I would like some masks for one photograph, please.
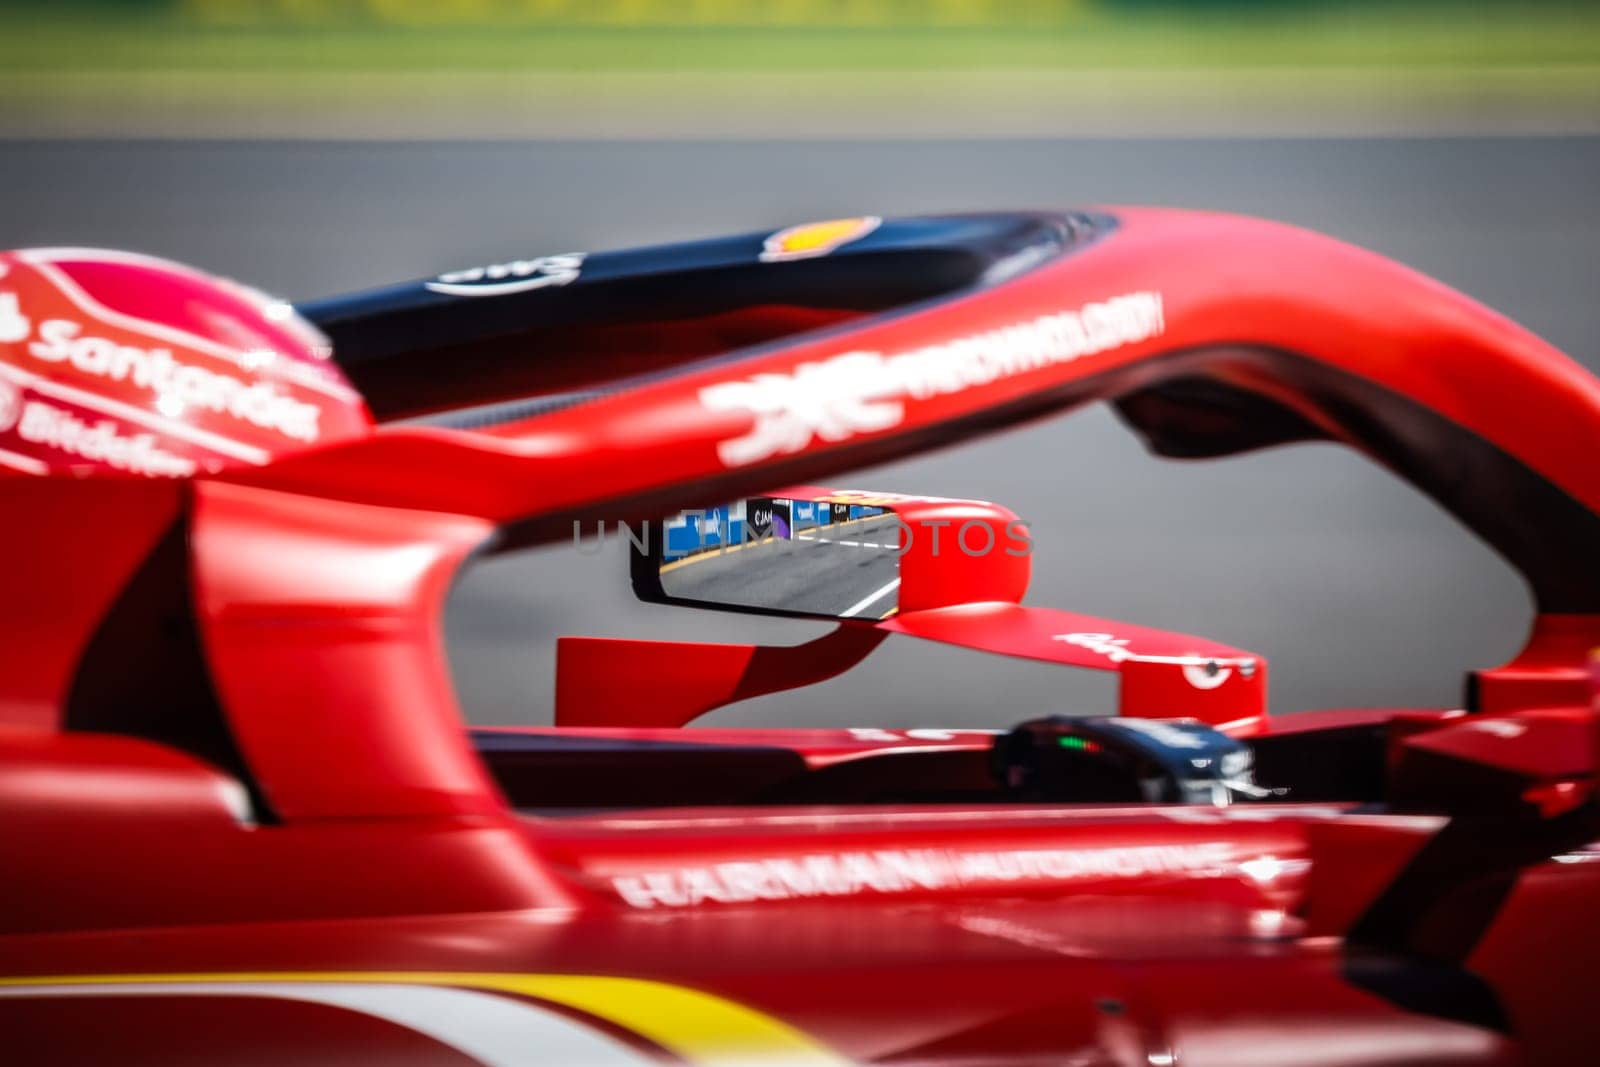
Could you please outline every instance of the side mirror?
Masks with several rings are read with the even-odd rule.
[[[1202,638],[1021,602],[1031,576],[1031,534],[1015,513],[994,503],[804,486],[673,516],[628,530],[634,591],[644,601],[759,614],[840,620],[835,631],[799,645],[773,646],[564,636],[558,643],[556,722],[568,726],[678,727],[729,703],[825,680],[857,664],[890,634],[1001,655],[1120,674],[1118,714],[1143,718],[1188,717],[1239,734],[1264,728],[1267,664],[1257,655]],[[641,685],[651,689],[651,701],[636,700]]]
[[[1031,538],[1025,524],[1012,511],[992,503],[811,487],[795,487],[714,507],[687,511],[645,525],[643,540],[636,538],[631,567],[634,593],[644,601],[772,615],[875,621],[903,612],[974,603],[1019,603],[1031,577]]]

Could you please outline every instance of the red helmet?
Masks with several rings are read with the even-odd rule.
[[[39,249],[0,253],[0,471],[43,475],[108,471],[155,477],[179,477],[268,461],[283,455],[366,435],[372,422],[362,399],[330,361],[331,346],[289,306],[235,283],[159,259],[126,253],[81,249]]]

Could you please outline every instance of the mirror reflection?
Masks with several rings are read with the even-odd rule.
[[[659,561],[660,589],[669,598],[719,605],[840,618],[884,618],[897,610],[899,582],[899,528],[893,511],[844,499],[795,500],[769,497],[756,497],[716,507],[687,511],[664,520]]]

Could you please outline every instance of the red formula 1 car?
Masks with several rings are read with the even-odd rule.
[[[1448,289],[1369,253],[1277,224],[1181,211],[1106,211],[847,221],[641,251],[546,256],[295,307],[159,260],[67,248],[0,255],[0,453],[4,578],[0,582],[0,1059],[7,1063],[780,1063],[1201,1065],[1579,1063],[1600,1047],[1591,973],[1600,954],[1600,829],[1590,655],[1600,632],[1600,382],[1528,333]],[[838,488],[834,475],[1103,398],[1161,455],[1205,458],[1309,438],[1348,443],[1433,498],[1523,572],[1540,612],[1522,655],[1469,677],[1464,709],[1330,710],[1269,719],[1262,659],[1206,640],[1027,604],[1030,531],[1002,505]],[[440,605],[469,556],[565,539],[599,521],[628,530],[634,591],[647,601],[838,620],[829,635],[792,647],[563,638],[553,728],[466,728],[441,650]],[[1094,718],[1035,717],[1008,730],[682,730],[709,708],[838,675],[893,635],[1120,674],[1119,705]]]

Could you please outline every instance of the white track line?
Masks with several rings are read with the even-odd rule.
[[[897,577],[884,586],[866,597],[842,613],[839,617],[844,618],[854,617],[858,613],[879,599],[898,588],[901,582],[901,578]]]

